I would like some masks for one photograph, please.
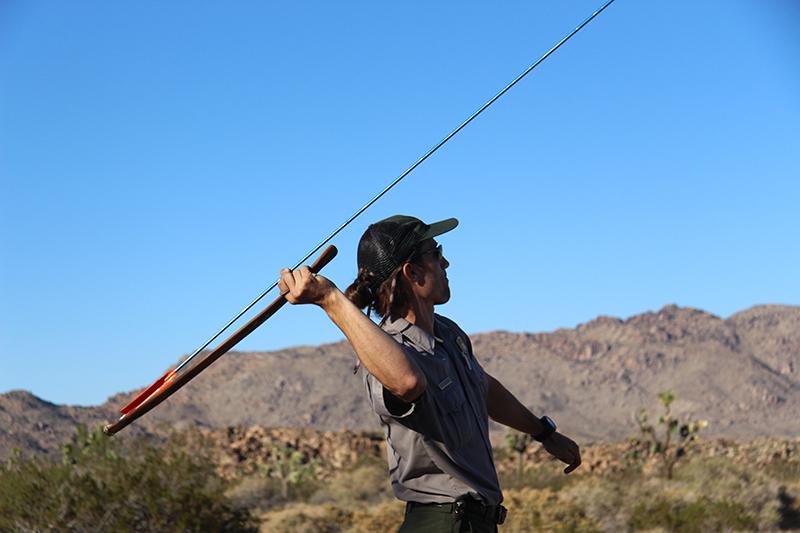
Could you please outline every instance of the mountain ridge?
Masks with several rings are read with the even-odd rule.
[[[498,331],[470,335],[477,360],[528,406],[557,420],[562,430],[582,441],[606,442],[621,439],[636,432],[633,415],[640,408],[659,413],[657,392],[673,389],[677,397],[672,410],[680,416],[710,420],[709,435],[747,439],[765,435],[793,437],[800,433],[800,307],[783,305],[757,305],[723,319],[699,309],[670,305],[623,319],[602,315],[574,327],[539,333]],[[166,428],[247,426],[304,427],[327,430],[375,430],[377,419],[368,409],[360,376],[352,376],[353,353],[346,340],[317,346],[302,346],[267,352],[233,352],[215,364],[185,388],[124,431],[128,433],[156,433]],[[27,453],[53,455],[79,424],[98,425],[117,419],[117,409],[139,391],[120,392],[98,406],[59,405],[39,398],[29,392],[18,390],[0,394],[0,457],[6,457],[15,446]]]

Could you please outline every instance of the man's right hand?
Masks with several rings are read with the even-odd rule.
[[[564,470],[564,474],[568,474],[580,466],[581,462],[580,451],[578,445],[573,441],[567,437],[557,432],[555,432],[542,443],[545,450],[555,457],[568,465]]]
[[[305,266],[293,271],[287,268],[281,269],[281,278],[278,283],[279,289],[290,304],[302,304],[311,303],[323,306],[324,302],[334,291],[338,290],[332,282],[323,276],[311,272],[308,266]]]

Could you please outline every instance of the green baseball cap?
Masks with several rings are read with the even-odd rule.
[[[357,254],[358,269],[366,269],[375,275],[372,285],[373,289],[377,289],[397,267],[409,260],[421,242],[453,230],[458,224],[458,219],[450,218],[431,224],[427,224],[415,217],[404,215],[394,215],[370,225],[360,239]]]

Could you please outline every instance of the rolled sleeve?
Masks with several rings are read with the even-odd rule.
[[[365,372],[365,382],[367,389],[368,397],[373,411],[380,416],[390,417],[398,419],[407,417],[413,413],[416,406],[416,401],[410,404],[409,408],[398,414],[390,411],[386,402],[388,394],[391,394],[376,378],[367,372]]]

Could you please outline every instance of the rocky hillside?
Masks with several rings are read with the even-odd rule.
[[[794,437],[800,435],[800,307],[760,305],[723,319],[696,309],[669,306],[625,319],[603,316],[574,328],[547,333],[492,332],[472,336],[475,354],[485,367],[537,413],[547,413],[558,422],[561,429],[582,442],[617,441],[636,432],[633,414],[643,407],[657,413],[657,392],[669,389],[676,393],[675,414],[709,421],[708,436],[748,439],[761,436]],[[348,344],[343,342],[313,347],[299,347],[274,352],[230,353],[174,396],[124,432],[157,431],[159,427],[204,427],[253,426],[311,428],[322,430],[374,430],[378,424],[366,405],[360,376],[352,376],[353,354]],[[83,408],[51,404],[23,390],[0,394],[0,457],[6,456],[14,446],[33,453],[51,454],[72,432],[77,423],[97,425],[116,418],[116,410],[137,392],[118,394],[99,407]]]

